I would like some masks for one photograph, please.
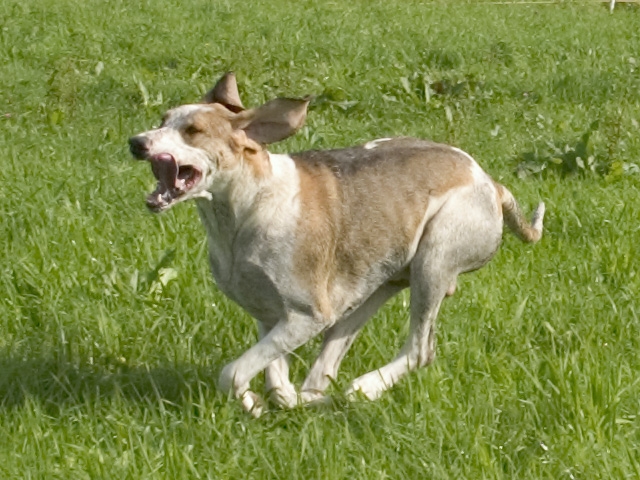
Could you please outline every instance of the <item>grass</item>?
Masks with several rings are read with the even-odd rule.
[[[5,0],[0,7],[0,362],[0,474],[2,478],[618,478],[640,478],[640,305],[638,185],[640,86],[640,18],[635,7],[619,4],[613,14],[596,2],[535,5],[496,5],[468,2],[387,2],[257,1],[250,4],[212,0],[142,2],[58,0],[54,2]],[[129,159],[125,139],[157,122],[166,107],[196,100],[228,68],[236,71],[245,104],[254,105],[278,95],[317,95],[302,133],[273,148],[278,151],[345,146],[384,136],[406,134],[452,143],[470,152],[498,180],[508,185],[525,207],[544,199],[549,210],[545,236],[539,245],[525,246],[509,235],[491,265],[461,279],[457,294],[445,303],[440,315],[436,364],[407,378],[376,403],[346,404],[339,393],[356,376],[394,357],[407,332],[407,293],[390,302],[365,329],[348,356],[333,390],[338,403],[332,408],[273,411],[254,421],[236,403],[215,390],[217,371],[256,339],[254,322],[217,291],[208,273],[205,238],[193,205],[182,205],[159,217],[147,213],[142,200],[153,182],[149,169]],[[549,151],[573,147],[597,120],[588,146],[599,168],[555,169]],[[300,383],[318,345],[302,347],[292,375]],[[536,165],[522,178],[515,174],[524,157]]]

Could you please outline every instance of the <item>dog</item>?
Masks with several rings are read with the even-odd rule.
[[[502,240],[503,222],[524,242],[537,242],[542,235],[545,206],[541,202],[528,222],[509,190],[491,178],[470,155],[454,147],[415,138],[383,138],[350,148],[310,151],[286,155],[270,153],[265,146],[293,135],[304,124],[310,99],[277,98],[250,110],[241,103],[234,73],[226,73],[198,104],[184,105],[168,110],[159,127],[134,136],[128,142],[134,158],[149,161],[158,186],[145,200],[152,212],[161,212],[184,200],[194,199],[208,238],[210,268],[220,290],[258,320],[259,341],[220,371],[219,389],[240,399],[245,410],[258,417],[265,406],[262,398],[250,390],[250,381],[264,369],[266,389],[271,400],[283,408],[326,401],[325,391],[338,372],[339,365],[363,325],[391,297],[410,286],[410,334],[396,358],[385,366],[354,379],[346,393],[348,399],[362,395],[373,401],[410,371],[430,364],[435,358],[435,322],[442,300],[455,292],[457,275],[480,268],[494,256]],[[320,351],[298,393],[289,378],[289,354],[322,332],[324,336]]]

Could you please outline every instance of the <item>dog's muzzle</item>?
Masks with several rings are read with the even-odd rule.
[[[140,136],[134,136],[129,139],[129,148],[131,153],[133,157],[139,160],[143,160],[147,159],[148,151],[147,143],[145,138]]]
[[[129,141],[130,150],[135,159],[150,161],[154,176],[158,182],[155,190],[147,196],[146,201],[147,206],[151,211],[158,212],[168,208],[197,184],[202,176],[201,171],[190,165],[179,165],[173,155],[167,152],[151,155],[145,138],[141,136],[134,136]]]

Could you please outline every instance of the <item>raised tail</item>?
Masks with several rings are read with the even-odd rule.
[[[539,241],[542,236],[543,228],[543,220],[545,212],[545,206],[543,202],[540,202],[534,212],[530,224],[520,209],[513,195],[506,187],[499,185],[501,198],[504,222],[515,235],[524,242],[533,243]]]

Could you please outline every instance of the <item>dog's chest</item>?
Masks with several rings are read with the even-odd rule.
[[[210,247],[209,258],[212,273],[220,290],[260,321],[270,325],[274,325],[285,316],[287,305],[291,296],[297,296],[289,281],[290,276],[287,261],[288,255],[265,248],[260,248],[253,244],[250,248],[231,248],[231,256],[221,255],[217,249]]]
[[[285,305],[289,302],[288,297],[297,296],[295,285],[291,285],[291,242],[286,232],[257,231],[251,228],[243,229],[231,224],[225,216],[209,209],[199,208],[200,214],[208,236],[210,268],[217,285],[222,292],[259,320],[267,324],[274,324],[285,316]]]

